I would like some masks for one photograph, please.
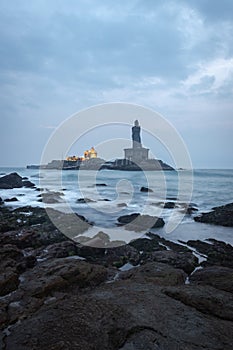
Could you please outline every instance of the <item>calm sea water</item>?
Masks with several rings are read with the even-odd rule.
[[[197,215],[201,212],[208,211],[213,207],[233,202],[233,170],[194,170],[192,175],[189,171],[171,172],[129,172],[104,170],[99,172],[91,171],[68,171],[44,170],[39,174],[38,170],[22,168],[0,168],[1,174],[17,171],[21,176],[26,176],[39,187],[51,191],[59,191],[63,190],[65,203],[47,205],[59,210],[67,211],[67,208],[85,216],[89,220],[95,223],[95,227],[86,234],[91,237],[99,231],[103,231],[109,234],[112,239],[121,239],[128,241],[143,234],[130,232],[116,226],[117,218],[121,215],[131,214],[136,212],[163,217],[166,223],[164,227],[155,231],[161,236],[174,241],[181,240],[215,238],[233,244],[233,229],[225,227],[196,223],[192,216],[183,214],[184,206],[191,201],[192,205],[197,207],[198,211],[193,214]],[[38,202],[38,192],[33,189],[23,188],[24,189],[1,190],[0,195],[3,199],[16,196],[19,201],[7,205],[22,206],[26,205],[37,206],[43,206],[43,203]],[[176,201],[176,209],[163,209],[163,201]],[[150,187],[153,192],[146,193],[139,191],[142,186]],[[90,203],[77,203],[77,199],[84,197],[90,199]],[[95,187],[95,183],[107,185]],[[178,221],[180,223],[173,229]],[[169,226],[173,228],[168,230]]]

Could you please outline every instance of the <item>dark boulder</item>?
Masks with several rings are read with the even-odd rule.
[[[122,225],[128,225],[125,227],[129,230],[133,230],[138,231],[153,228],[158,228],[162,227],[166,224],[165,223],[163,219],[155,216],[146,215],[142,215],[138,213],[132,213],[134,214],[120,216],[117,220]]]
[[[176,206],[175,202],[167,202],[164,204],[164,208],[167,209],[171,209],[175,208],[175,204]]]
[[[218,207],[216,207],[212,208],[212,211],[207,213],[203,213],[199,216],[194,217],[194,221],[205,223],[217,225],[232,227],[233,225],[233,203],[229,203],[229,204]]]
[[[13,198],[9,198],[5,199],[5,202],[14,202],[19,200],[15,197],[11,197]]]
[[[19,188],[23,187],[23,182],[22,177],[15,172],[1,177],[0,180],[0,188],[2,189],[6,189]]]
[[[140,191],[143,192],[147,192],[145,193],[149,192],[153,192],[153,190],[147,187],[143,186],[144,187],[141,187]]]

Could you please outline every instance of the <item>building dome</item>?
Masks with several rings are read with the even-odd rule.
[[[89,152],[89,157],[92,158],[96,158],[97,156],[97,151],[93,148],[95,147],[92,147]]]

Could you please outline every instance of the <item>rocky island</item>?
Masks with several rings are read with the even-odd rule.
[[[64,160],[53,160],[49,163],[45,165],[28,165],[27,168],[36,169],[36,168],[66,170],[101,170],[106,169],[111,170],[134,171],[160,171],[158,170],[170,171],[175,169],[161,160],[157,159],[149,159],[149,149],[142,146],[140,133],[141,129],[138,120],[135,120],[134,125],[132,128],[132,147],[130,148],[124,149],[124,158],[113,161],[105,161],[104,159],[97,157],[97,153],[94,147],[84,152],[84,157],[78,157],[76,156],[68,157]]]

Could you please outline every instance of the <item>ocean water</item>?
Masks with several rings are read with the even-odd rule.
[[[133,213],[140,213],[163,217],[166,223],[163,228],[149,230],[165,238],[173,241],[195,239],[203,240],[213,238],[224,241],[233,245],[233,229],[224,227],[198,223],[193,220],[193,216],[208,211],[213,207],[233,202],[233,170],[202,170],[171,172],[134,172],[103,170],[98,172],[92,171],[72,171],[42,170],[19,168],[0,168],[0,175],[16,172],[22,176],[26,176],[30,180],[45,191],[63,192],[63,202],[54,204],[45,204],[38,201],[40,192],[27,188],[0,190],[0,196],[4,199],[16,196],[19,202],[8,203],[5,205],[16,207],[28,205],[54,208],[66,212],[73,212],[83,215],[95,225],[83,234],[88,237],[92,237],[100,231],[107,233],[112,240],[123,240],[127,242],[142,235],[146,232],[133,232],[117,226],[117,217]],[[184,210],[189,203],[199,210],[192,215],[185,215]],[[162,204],[167,201],[176,202],[176,207],[172,209],[164,209]],[[91,203],[77,203],[78,198],[88,198]],[[148,187],[153,191],[148,193],[139,191],[142,186]]]

